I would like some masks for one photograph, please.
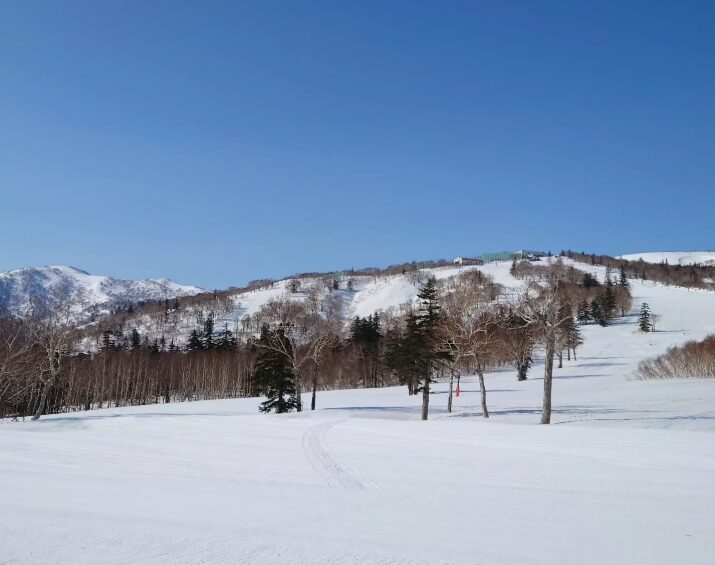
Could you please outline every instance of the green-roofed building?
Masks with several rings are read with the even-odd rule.
[[[534,260],[547,255],[545,253],[540,251],[520,250],[518,251],[506,251],[491,253],[487,253],[479,256],[480,259],[486,263],[490,262],[509,261]]]

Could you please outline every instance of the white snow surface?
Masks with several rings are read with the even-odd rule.
[[[634,312],[644,300],[660,318],[657,333],[638,333],[635,313],[609,327],[586,326],[578,358],[555,370],[553,425],[539,426],[543,365],[538,359],[527,382],[517,382],[512,370],[486,374],[491,419],[482,418],[478,385],[472,376],[463,378],[453,414],[446,413],[447,383],[435,385],[428,422],[419,421],[420,397],[408,397],[405,387],[319,392],[317,411],[285,415],[259,415],[257,398],[146,406],[49,416],[37,422],[0,422],[2,504],[0,508],[0,563],[280,564],[285,563],[374,564],[712,564],[715,551],[715,380],[637,381],[633,375],[639,361],[674,345],[715,332],[715,293],[633,281]],[[365,280],[355,287],[354,313],[395,304],[413,297],[406,281],[397,276],[390,282]],[[499,283],[515,285],[506,265],[485,265]],[[604,269],[575,264],[603,279]],[[244,297],[245,309],[255,308],[260,299]]]
[[[715,251],[704,251],[700,252],[651,252],[627,254],[619,257],[631,261],[637,261],[641,259],[645,262],[658,264],[666,261],[671,265],[690,265],[694,264],[709,265],[715,265]]]
[[[106,276],[93,275],[71,266],[48,266],[36,268],[26,268],[0,273],[0,304],[17,314],[22,314],[27,306],[28,297],[33,294],[40,296],[45,296],[53,285],[66,285],[72,292],[83,291],[88,306],[99,306],[117,302],[137,302],[143,300],[158,300],[196,294],[204,291],[198,287],[179,284],[167,278],[157,279],[127,280]]]

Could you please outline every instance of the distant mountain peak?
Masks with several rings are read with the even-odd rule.
[[[31,295],[46,296],[52,286],[63,283],[76,292],[82,289],[89,301],[89,307],[109,307],[114,304],[133,303],[143,301],[169,299],[196,294],[204,291],[199,287],[179,284],[167,278],[130,280],[91,274],[84,270],[73,266],[61,265],[51,265],[40,267],[28,267],[0,273],[0,305],[15,314],[22,314],[28,304],[28,299]]]

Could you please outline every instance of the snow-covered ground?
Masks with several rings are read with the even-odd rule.
[[[642,260],[649,263],[658,263],[667,262],[671,265],[689,265],[693,264],[710,265],[715,265],[715,251],[705,251],[701,252],[652,252],[628,254],[619,257],[631,261]]]
[[[278,416],[257,414],[258,398],[125,408],[47,417],[37,422],[0,422],[0,480],[4,490],[0,510],[0,563],[187,563],[570,564],[711,564],[715,553],[715,380],[637,381],[632,375],[640,360],[680,343],[715,332],[715,293],[632,281],[635,310],[645,300],[660,317],[657,333],[641,334],[633,315],[608,328],[587,325],[578,359],[555,371],[553,425],[539,426],[543,366],[538,362],[526,382],[519,383],[511,370],[486,375],[491,419],[481,418],[478,386],[471,377],[464,378],[453,414],[446,413],[446,383],[438,383],[431,399],[431,421],[419,422],[419,398],[409,397],[404,388],[320,392],[317,411]],[[374,289],[375,303],[401,299],[398,282]],[[502,284],[515,284],[505,264],[484,266]],[[580,265],[602,279],[602,268]]]

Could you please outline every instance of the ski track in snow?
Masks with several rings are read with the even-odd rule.
[[[302,438],[303,451],[306,458],[317,472],[329,486],[337,488],[367,490],[380,490],[377,485],[364,477],[355,469],[344,463],[340,462],[330,448],[326,439],[328,431],[342,421],[341,420],[317,424],[308,428]]]

